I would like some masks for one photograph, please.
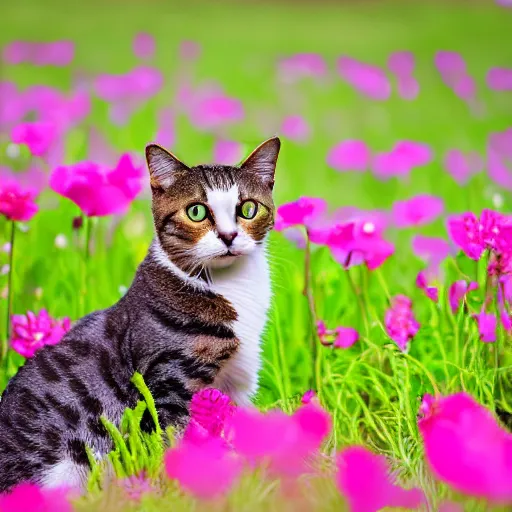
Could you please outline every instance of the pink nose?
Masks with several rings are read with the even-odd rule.
[[[229,247],[232,245],[233,241],[237,236],[237,232],[232,232],[230,233],[220,233],[218,234],[219,238],[223,241],[226,246]]]

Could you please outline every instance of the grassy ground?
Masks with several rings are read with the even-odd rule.
[[[508,127],[512,113],[510,95],[490,93],[483,81],[488,67],[511,64],[512,46],[506,44],[512,25],[512,14],[488,2],[367,2],[319,3],[187,2],[70,2],[26,0],[4,4],[0,46],[13,39],[44,40],[71,38],[77,42],[76,71],[88,73],[127,71],[136,62],[130,51],[131,38],[139,29],[151,32],[157,39],[157,63],[172,79],[180,40],[194,39],[204,47],[195,72],[197,82],[212,78],[222,83],[228,93],[244,100],[248,119],[225,134],[251,146],[279,129],[275,121],[287,114],[303,114],[312,125],[312,139],[303,146],[284,140],[276,181],[277,204],[305,195],[325,197],[333,207],[389,208],[394,201],[422,192],[442,195],[449,213],[493,207],[492,197],[499,192],[504,198],[504,211],[510,211],[511,196],[493,185],[484,173],[473,178],[466,187],[459,187],[440,165],[443,153],[450,148],[484,150],[488,133]],[[357,327],[362,340],[346,352],[317,347],[313,352],[308,308],[304,295],[304,254],[278,234],[273,234],[270,245],[275,289],[274,305],[265,339],[265,362],[256,403],[263,408],[278,406],[290,411],[306,389],[316,388],[324,405],[333,413],[335,427],[327,448],[361,442],[389,456],[406,477],[429,486],[416,424],[419,397],[426,392],[450,393],[465,388],[493,410],[496,404],[511,411],[512,385],[506,375],[506,356],[497,370],[491,348],[480,343],[472,318],[449,315],[445,290],[441,284],[439,307],[432,304],[413,284],[422,263],[411,254],[410,241],[413,234],[446,235],[442,219],[420,230],[390,231],[389,238],[397,244],[397,252],[376,274],[357,268],[345,273],[322,248],[313,253],[312,268],[318,313],[330,326],[343,325]],[[14,312],[46,308],[54,315],[76,318],[90,311],[110,305],[120,297],[120,287],[127,287],[152,238],[152,230],[148,199],[137,200],[128,216],[118,220],[102,219],[93,223],[94,251],[88,265],[87,294],[81,297],[82,259],[70,223],[78,208],[48,193],[41,198],[42,211],[32,220],[26,233],[18,232],[14,278]],[[397,139],[412,139],[430,144],[436,156],[429,166],[413,172],[408,182],[380,182],[370,174],[337,174],[324,161],[329,147],[346,138],[362,138],[375,150],[387,150]],[[416,56],[421,93],[417,100],[409,103],[395,96],[383,104],[358,97],[334,72],[335,59],[342,53],[383,66],[391,50],[412,50]],[[91,120],[118,150],[141,150],[154,133],[156,108],[170,103],[174,83],[171,79],[164,92],[142,109],[125,128],[112,127],[106,120],[104,103],[96,101]],[[469,72],[476,78],[484,112],[476,116],[443,84],[433,65],[434,52],[442,49],[459,51],[466,58]],[[422,326],[407,355],[400,353],[382,329],[389,294],[405,293],[414,299],[416,315]],[[325,83],[304,83],[292,88],[278,85],[275,70],[277,57],[303,51],[321,52],[332,67]],[[211,158],[213,136],[195,131],[185,118],[178,119],[175,150],[186,162],[197,163]],[[21,66],[2,69],[1,76],[25,85],[41,83],[67,88],[71,84],[71,71]],[[78,129],[71,137],[67,157],[71,162],[84,156],[83,135]],[[70,242],[66,249],[55,248],[56,235],[65,234]],[[0,242],[8,239],[8,224],[0,220]],[[447,284],[458,276],[449,262],[446,266]],[[0,318],[5,319],[6,300],[0,300]],[[497,345],[504,351],[506,341],[501,334]],[[355,282],[361,304],[349,284]],[[5,277],[0,275],[0,288],[5,287]]]

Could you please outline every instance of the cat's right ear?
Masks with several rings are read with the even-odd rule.
[[[159,188],[165,190],[172,186],[178,177],[189,171],[189,168],[174,155],[157,144],[150,144],[146,146],[146,158],[148,167],[150,174],[150,182],[152,188]]]

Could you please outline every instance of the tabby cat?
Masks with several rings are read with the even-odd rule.
[[[117,304],[105,310],[92,313],[77,322],[58,345],[43,348],[23,366],[9,384],[0,402],[0,493],[23,481],[28,481],[51,487],[66,485],[82,487],[90,469],[85,446],[101,457],[113,447],[100,419],[101,414],[117,425],[125,408],[134,406],[140,397],[130,380],[136,370],[141,373],[154,397],[162,427],[186,424],[190,399],[194,392],[212,385],[229,394],[237,404],[247,404],[257,389],[260,364],[260,341],[271,296],[269,271],[265,250],[265,240],[274,223],[273,185],[275,168],[280,146],[279,138],[272,138],[258,146],[240,166],[203,165],[188,167],[172,154],[154,144],[147,145],[146,153],[152,191],[152,208],[156,234],[146,257],[140,265],[130,288]],[[151,416],[143,417],[143,429],[152,430]]]

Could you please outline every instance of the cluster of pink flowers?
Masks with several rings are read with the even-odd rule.
[[[392,298],[391,307],[386,311],[385,318],[385,327],[388,334],[396,343],[401,351],[407,351],[409,343],[418,332],[420,325],[414,316],[411,299],[403,295],[398,295]]]
[[[73,61],[75,49],[74,42],[67,40],[57,41],[45,43],[38,43],[23,41],[15,41],[7,45],[3,48],[2,57],[5,62],[14,65],[24,63],[28,63],[37,66],[67,66]]]
[[[468,74],[465,60],[459,53],[448,51],[440,51],[436,53],[434,61],[444,83],[460,98],[469,104],[474,104],[476,99],[476,85],[474,79]]]
[[[70,318],[66,318],[59,320],[52,318],[44,308],[38,314],[28,311],[26,315],[13,315],[11,321],[12,326],[11,347],[21,355],[27,358],[33,357],[38,350],[47,345],[55,345],[59,343],[64,335],[68,332],[71,326]]]

